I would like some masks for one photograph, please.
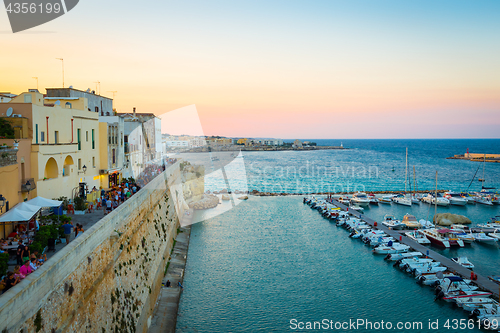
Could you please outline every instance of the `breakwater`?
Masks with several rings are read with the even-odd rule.
[[[343,192],[328,192],[306,193],[291,193],[269,192],[262,192],[257,190],[253,190],[248,193],[255,196],[279,196],[314,195],[351,195],[357,193],[357,191]],[[399,194],[404,191],[370,191],[367,193],[374,194]],[[435,193],[436,190],[421,190],[417,191],[413,191],[412,193],[419,193],[423,194],[430,193]],[[436,192],[443,193],[449,191],[441,189]]]
[[[57,253],[40,268],[0,297],[0,329],[4,332],[113,332],[146,332],[148,328],[160,289],[165,270],[179,225],[178,218],[174,207],[176,203],[168,185],[181,178],[178,162],[168,168],[127,201]]]

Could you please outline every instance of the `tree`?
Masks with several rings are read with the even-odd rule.
[[[0,138],[13,139],[14,139],[14,130],[9,122],[2,118],[0,118]]]

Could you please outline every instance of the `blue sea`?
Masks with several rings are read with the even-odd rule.
[[[328,321],[333,329],[319,329],[311,331],[335,331],[335,325],[356,321],[360,326],[336,330],[344,332],[372,332],[377,331],[414,332],[480,332],[476,329],[461,329],[452,325],[468,319],[467,315],[452,304],[434,300],[433,290],[416,284],[414,278],[394,268],[380,256],[376,256],[360,241],[349,238],[347,232],[324,219],[318,213],[302,203],[302,196],[270,197],[252,197],[226,212],[193,225],[176,331],[180,333],[193,332],[299,332],[310,330],[298,329],[298,323]],[[419,190],[436,188],[435,176],[438,171],[438,188],[456,190],[480,190],[482,184],[477,178],[486,178],[484,186],[500,187],[500,164],[444,159],[455,154],[463,154],[468,147],[471,153],[500,153],[500,140],[342,140],[343,146],[350,149],[303,152],[243,152],[248,189],[293,193],[325,192],[350,186],[365,191],[404,190],[406,147],[411,173],[411,182],[414,187],[413,165]],[[473,244],[465,248],[449,250],[435,249],[447,256],[465,255],[476,265],[476,271],[486,276],[500,273],[500,246]],[[413,213],[417,218],[432,219],[434,208],[424,204],[408,207],[392,205],[369,207],[364,214],[378,221],[388,212],[401,219],[405,213]],[[500,206],[469,205],[465,207],[438,207],[438,212],[449,212],[468,216],[475,224],[485,222],[500,213]],[[311,140],[323,145],[340,145],[341,140]],[[207,179],[207,188],[221,186],[216,180]],[[375,329],[383,320],[386,329]],[[429,322],[438,324],[438,329],[429,328]],[[212,213],[199,211],[201,218]],[[400,322],[407,328],[396,329]],[[470,182],[477,171],[476,180]]]

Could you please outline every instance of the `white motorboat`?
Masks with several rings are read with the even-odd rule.
[[[384,196],[380,198],[377,198],[378,202],[384,204],[391,204],[393,196],[392,195],[390,196]]]
[[[456,305],[460,307],[467,311],[472,311],[478,307],[479,305],[492,304],[493,304],[497,303],[494,299],[486,297],[472,297],[468,298],[462,298],[456,299]]]
[[[419,204],[420,202],[420,198],[415,194],[414,193],[411,197],[411,200],[412,204]]]
[[[362,206],[367,206],[370,204],[370,200],[367,195],[366,193],[360,192],[356,192],[351,199],[351,203],[355,205]]]
[[[426,245],[431,243],[429,239],[423,234],[416,230],[413,231],[405,232],[405,235],[409,238],[419,243],[419,244],[423,244]]]
[[[465,283],[461,277],[453,276],[455,277],[444,277],[442,284],[436,289],[440,290],[435,299],[442,299],[449,302],[453,302],[459,298],[466,298],[468,299],[472,297],[485,297],[493,294],[492,293],[479,291],[477,289],[478,287]]]
[[[493,244],[497,242],[498,240],[499,239],[488,236],[483,232],[479,232],[481,233],[471,233],[471,236],[474,237],[475,241],[478,242],[482,243]]]
[[[420,252],[409,252],[405,253],[397,254],[392,254],[388,255],[385,259],[391,261],[396,261],[407,258],[412,258],[421,257],[424,255]]]
[[[372,239],[368,242],[366,244],[371,246],[372,247],[376,247],[382,245],[387,245],[391,243],[391,242],[394,243],[395,241],[396,240],[392,237],[380,237],[378,238]]]
[[[483,195],[477,194],[477,196],[475,198],[476,203],[479,203],[485,205],[492,206],[493,204],[491,200],[492,199],[487,196],[485,196]]]
[[[456,258],[452,258],[451,260],[460,265],[467,268],[471,269],[475,267],[468,259],[467,257],[454,257]]]
[[[437,266],[427,265],[427,266],[415,268],[414,272],[415,276],[419,276],[425,273],[432,273],[434,274],[438,272],[443,272],[447,270],[447,268],[442,266]]]
[[[448,191],[450,192],[445,192],[444,198],[448,199],[451,205],[463,206],[467,205],[468,200],[463,198],[461,194],[459,193]]]
[[[410,214],[405,214],[403,218],[402,222],[407,228],[412,229],[417,229],[422,227],[422,226],[417,220],[415,216]]]
[[[355,210],[359,212],[363,212],[364,210],[365,209],[359,206],[351,205],[349,207],[350,210]]]
[[[456,236],[456,237],[464,242],[464,244],[472,244],[475,240],[475,238],[468,233],[458,230],[452,230],[452,231]]]
[[[422,198],[422,201],[428,204],[434,205],[436,204],[439,206],[448,206],[450,205],[450,201],[448,199],[441,197],[437,197],[437,201],[436,199],[433,195],[429,194],[428,194]]]
[[[410,248],[409,246],[396,242],[394,243],[389,243],[386,245],[382,245],[378,246],[373,249],[373,253],[378,254],[389,254],[405,252],[409,250]]]
[[[500,233],[496,231],[493,233],[489,233],[488,236],[494,238],[498,240],[500,240]]]
[[[397,196],[392,199],[396,204],[407,206],[411,206],[412,204],[412,200],[409,198],[405,196]]]
[[[348,197],[342,197],[338,199],[339,202],[345,205],[349,205],[350,203],[350,201]]]
[[[430,228],[435,228],[435,225],[431,222],[427,220],[421,219],[420,218],[419,223],[423,226],[421,227],[426,229]]]
[[[397,230],[403,229],[405,226],[403,223],[397,220],[396,219],[393,215],[388,214],[384,216],[384,221],[380,223],[382,223],[385,226],[392,229]]]
[[[406,258],[399,261],[399,266],[400,268],[409,267],[409,265],[414,264],[427,264],[433,262],[433,259],[429,258],[423,258],[415,257],[413,258]]]

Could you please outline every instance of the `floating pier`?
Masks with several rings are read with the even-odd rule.
[[[397,231],[390,229],[357,211],[351,209],[349,212],[352,216],[356,217],[364,221],[371,226],[383,231],[387,234],[393,237],[401,243],[408,245],[415,250],[427,255],[430,258],[441,263],[442,266],[446,266],[450,270],[456,273],[466,279],[470,279],[471,270],[460,265],[454,262],[450,259],[419,243],[409,238]],[[474,271],[477,276],[477,280],[473,281],[482,289],[492,293],[493,298],[499,299],[500,286],[489,279],[481,275]],[[328,202],[346,211],[350,208],[334,199],[329,199]]]

